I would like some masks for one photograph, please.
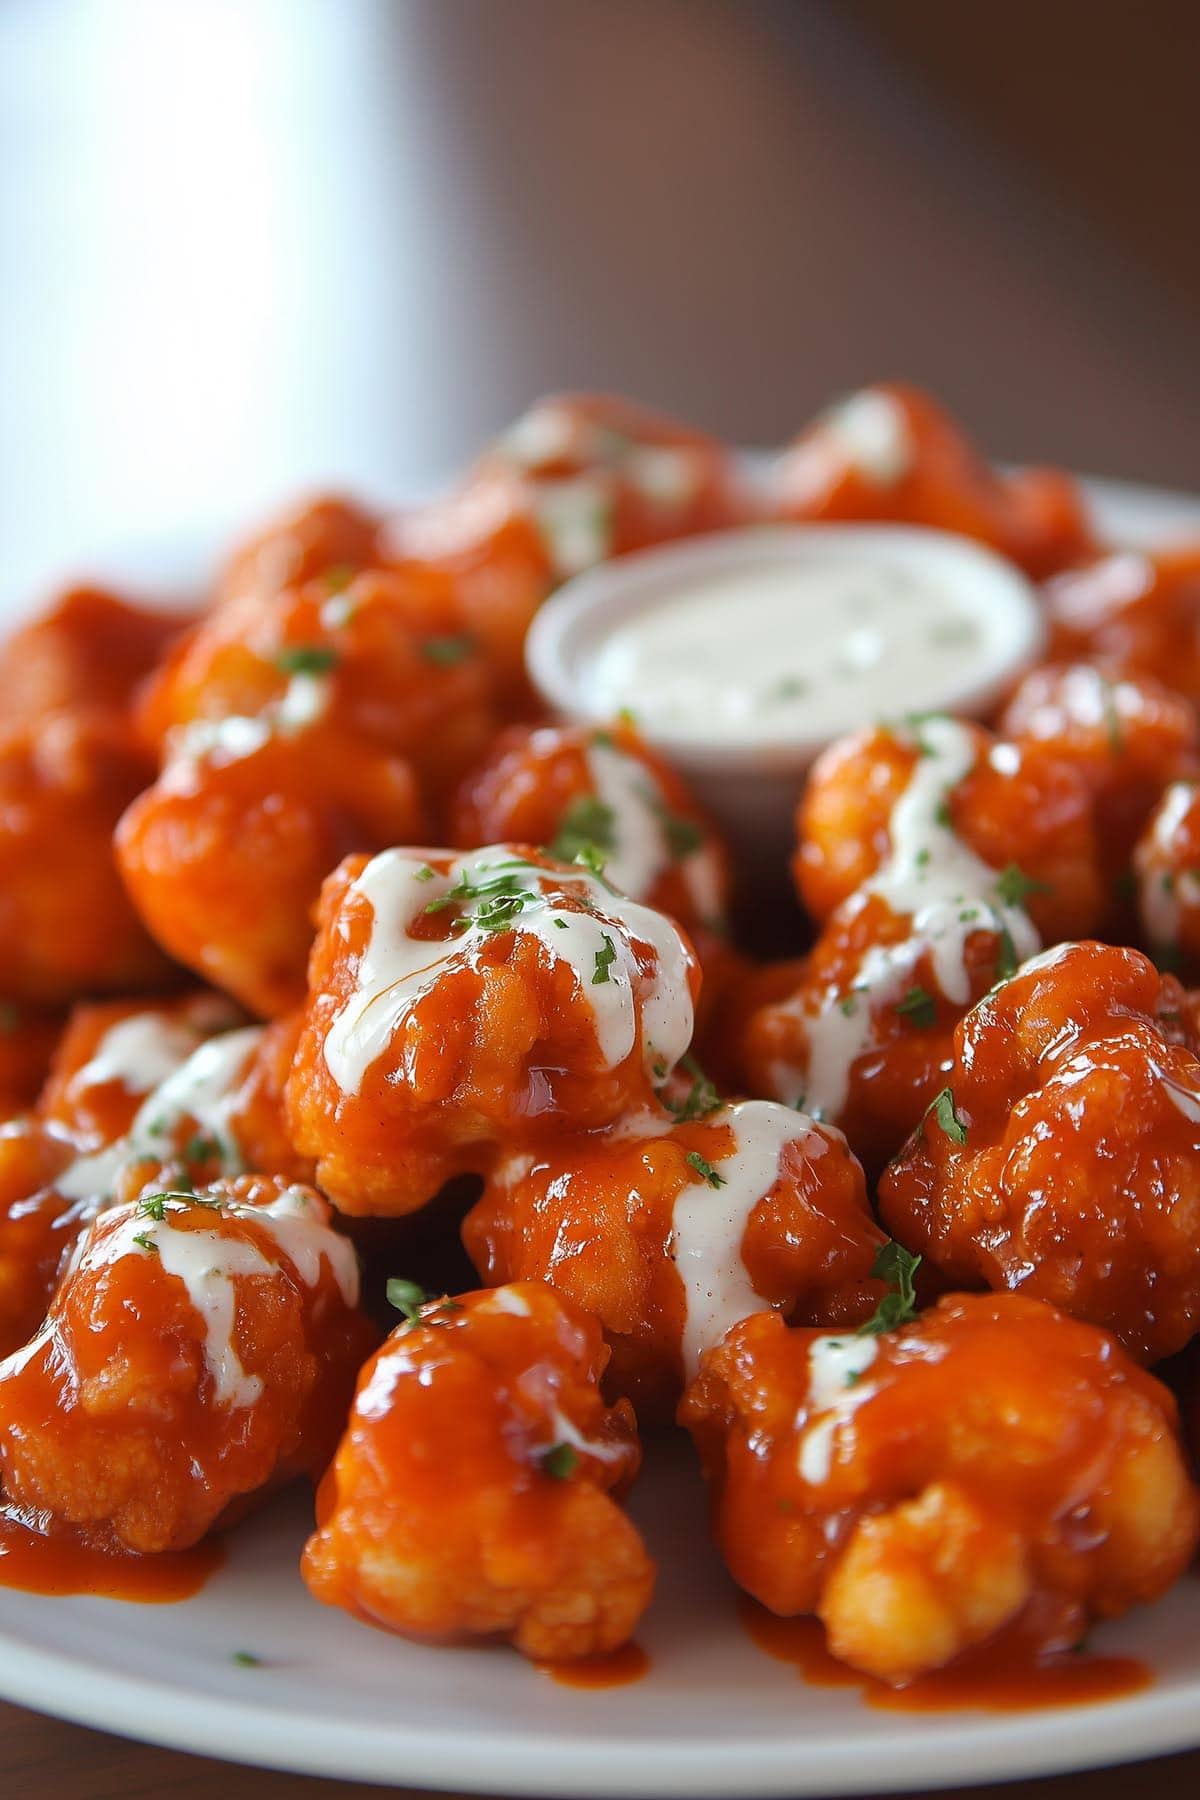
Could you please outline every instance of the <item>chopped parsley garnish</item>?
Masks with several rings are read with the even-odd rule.
[[[998,943],[995,966],[995,981],[1000,982],[1008,980],[1015,974],[1019,966],[1019,962],[1014,941],[1007,925],[1001,925],[998,934]]]
[[[574,862],[585,848],[610,854],[616,849],[616,820],[613,808],[594,794],[581,794],[572,801],[564,813],[555,836],[547,848],[550,855],[561,861]]]
[[[939,801],[935,810],[935,820],[938,825],[946,829],[952,829],[953,823],[950,799],[951,790],[947,789]]]
[[[133,1235],[132,1242],[148,1253],[160,1254],[158,1245],[146,1232]]]
[[[540,893],[523,885],[519,875],[513,871],[520,868],[527,875],[532,872],[527,864],[517,862],[497,865],[493,871],[483,871],[480,879],[474,881],[465,869],[446,893],[428,903],[424,909],[426,914],[434,914],[463,902],[477,902],[475,910],[463,912],[452,929],[465,930],[473,926],[492,933],[510,929],[516,916],[526,908],[544,904],[544,898]]]
[[[602,948],[595,953],[593,974],[591,978],[592,985],[604,984],[610,980],[609,970],[616,959],[617,952],[612,937],[607,933],[602,933]]]
[[[579,1458],[575,1449],[569,1443],[557,1443],[541,1457],[541,1468],[544,1473],[556,1480],[563,1480],[568,1478],[578,1466]]]
[[[963,1145],[967,1142],[967,1129],[956,1110],[952,1090],[946,1086],[936,1096],[929,1110],[933,1111],[938,1125],[944,1134],[956,1144]]]
[[[1015,908],[1022,908],[1030,894],[1049,892],[1048,884],[1027,876],[1015,862],[1010,862],[1000,873],[995,882],[995,894],[1003,905]]]
[[[663,802],[656,800],[651,803],[657,815],[672,859],[680,862],[693,854],[703,845],[704,831],[697,823],[672,812]]]
[[[318,675],[326,672],[339,662],[338,652],[332,647],[314,644],[286,646],[277,653],[274,659],[275,665],[283,674]]]
[[[627,707],[622,707],[617,714],[617,722],[628,730],[636,730],[639,725],[634,711]]]
[[[857,996],[853,992],[838,1000],[839,1009],[846,1017],[852,1017],[857,1012]]]
[[[176,1202],[184,1206],[213,1211],[221,1211],[224,1203],[216,1197],[198,1195],[191,1189],[178,1188],[173,1190],[164,1190],[144,1197],[137,1202],[136,1209],[137,1216],[151,1219],[156,1222],[161,1222],[167,1217],[168,1203]]]
[[[919,985],[914,985],[897,1004],[896,1011],[915,1028],[924,1030],[933,1027],[936,1021],[936,1001],[933,995]]]
[[[699,1177],[715,1189],[727,1184],[725,1178],[695,1150],[687,1154],[686,1161]]]
[[[414,1323],[420,1320],[422,1306],[426,1304],[428,1297],[424,1289],[416,1283],[406,1279],[393,1277],[387,1280],[385,1291],[388,1304],[400,1312],[409,1323]]]
[[[915,1275],[922,1260],[920,1256],[909,1252],[899,1243],[892,1241],[883,1246],[877,1254],[872,1269],[872,1277],[888,1282],[890,1290],[880,1301],[872,1318],[857,1329],[860,1336],[883,1334],[916,1316]]]
[[[238,1667],[261,1667],[263,1659],[251,1652],[243,1650],[239,1650],[232,1653],[231,1661]]]
[[[332,595],[342,592],[353,581],[356,571],[350,564],[335,564],[328,567],[324,572],[323,579],[328,593]]]
[[[795,674],[780,678],[770,691],[769,698],[774,701],[785,701],[800,697],[808,691],[809,683]]]
[[[198,1133],[189,1140],[182,1153],[185,1161],[210,1161],[219,1158],[221,1154],[221,1144],[215,1136],[205,1133]]]
[[[584,844],[578,851],[572,860],[575,865],[583,868],[596,877],[603,880],[605,873],[605,861],[595,846],[591,844]]]
[[[554,927],[560,930],[568,930],[568,922],[564,917],[556,916],[553,920]]]
[[[705,1074],[691,1054],[682,1058],[680,1067],[693,1076],[691,1088],[682,1101],[675,1101],[665,1095],[660,1095],[664,1105],[680,1123],[690,1122],[708,1115],[722,1106],[722,1100],[715,1086]],[[659,1065],[664,1073],[666,1065]]]
[[[430,637],[424,640],[421,649],[426,660],[440,667],[453,667],[468,659],[475,651],[475,640],[469,635],[462,634]]]
[[[430,865],[426,864],[420,867],[414,874],[414,879],[420,882],[424,883],[435,878],[435,871]]]
[[[931,850],[927,847],[923,847],[918,850],[915,860],[916,866],[923,869],[928,866],[931,859]]]

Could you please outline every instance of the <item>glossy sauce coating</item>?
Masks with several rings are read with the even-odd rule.
[[[1165,789],[1137,845],[1134,857],[1137,913],[1145,943],[1162,965],[1178,971],[1188,980],[1200,977],[1200,779],[1178,780]]]
[[[490,1282],[547,1280],[598,1319],[613,1356],[605,1377],[606,1393],[628,1397],[642,1422],[667,1422],[700,1357],[740,1318],[769,1306],[808,1324],[855,1325],[870,1315],[883,1289],[870,1275],[883,1238],[871,1219],[861,1170],[839,1134],[778,1105],[750,1101],[679,1121],[669,1113],[626,1120],[608,1132],[560,1140],[499,1165],[463,1226],[464,1243],[482,1277]],[[696,1110],[696,1089],[685,1085],[676,1104],[680,1111]]]
[[[594,1129],[654,1101],[655,1090],[690,1044],[699,972],[688,941],[669,919],[619,895],[585,867],[565,867],[533,850],[505,844],[457,858],[444,851],[394,851],[373,860],[352,857],[327,881],[322,898],[321,927],[310,970],[310,996],[288,1092],[291,1123],[299,1149],[318,1159],[318,1179],[344,1211],[403,1213],[421,1207],[455,1174],[487,1172],[504,1146],[519,1147],[551,1128]]]
[[[1136,952],[1085,942],[1049,951],[983,1000],[959,1025],[945,1100],[883,1176],[879,1194],[883,1221],[910,1247],[923,1253],[953,1282],[1020,1289],[1112,1331],[1135,1357],[1151,1363],[1184,1347],[1200,1320],[1200,1059],[1183,1041],[1179,988]]]
[[[1146,674],[1194,702],[1200,700],[1200,547],[1188,545],[1152,554],[1127,550],[1113,551],[1082,563],[1048,584],[1046,598],[1051,631],[1051,655],[1058,661],[1093,661],[1124,673]]]
[[[348,1429],[318,1496],[318,1527],[305,1552],[302,1573],[315,1596],[388,1629],[438,1639],[501,1635],[534,1660],[557,1662],[611,1652],[630,1639],[653,1591],[654,1570],[638,1535],[611,1495],[629,1485],[641,1458],[628,1403],[606,1409],[598,1385],[606,1357],[597,1325],[565,1298],[538,1284],[518,1284],[426,1306],[412,1325],[400,1325],[363,1371]]]
[[[783,516],[799,520],[883,520],[919,524],[959,533],[991,545],[1036,577],[1047,575],[1082,557],[1093,540],[1081,495],[1072,479],[1055,470],[1029,470],[1007,477],[987,465],[954,422],[927,396],[906,384],[888,383],[859,391],[821,415],[779,459],[773,474],[773,502]]]
[[[715,1536],[736,1581],[775,1613],[819,1615],[836,1657],[889,1683],[905,1683],[1020,1623],[1041,1651],[1067,1647],[1081,1639],[1090,1617],[1111,1617],[1165,1590],[1188,1563],[1200,1534],[1200,1503],[1178,1443],[1175,1405],[1167,1390],[1136,1367],[1104,1333],[1066,1318],[1038,1302],[1004,1295],[946,1298],[915,1322],[876,1338],[822,1336],[762,1314],[735,1328],[707,1359],[681,1410],[713,1482]]]
[[[357,1272],[352,1250],[330,1230],[327,1204],[312,1191],[259,1177],[190,1194],[154,1195],[111,1209],[92,1225],[71,1259],[45,1323],[29,1344],[0,1363],[0,1471],[8,1500],[82,1532],[88,1542],[146,1552],[188,1548],[242,1500],[272,1482],[323,1469],[341,1425],[353,1377],[373,1335],[357,1310]]]

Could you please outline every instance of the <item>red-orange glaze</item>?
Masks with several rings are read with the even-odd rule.
[[[137,606],[101,589],[73,588],[55,599],[41,614],[9,635],[0,647],[0,716],[7,726],[32,722],[62,710],[103,710],[121,713],[130,705],[137,687],[191,622],[187,615]]]
[[[1040,1652],[1030,1644],[998,1652],[995,1646],[962,1656],[953,1667],[918,1677],[900,1688],[872,1678],[838,1660],[829,1651],[824,1628],[816,1617],[779,1617],[745,1594],[738,1596],[738,1616],[748,1636],[765,1654],[794,1666],[805,1683],[819,1687],[858,1687],[867,1704],[883,1710],[930,1712],[955,1710],[1024,1711],[1102,1703],[1145,1690],[1154,1680],[1153,1672],[1139,1659],[1076,1651]]]
[[[1134,852],[1137,909],[1143,941],[1162,965],[1177,970],[1188,981],[1200,978],[1200,780],[1174,782],[1163,794]]]
[[[549,1130],[593,1130],[644,1107],[657,1107],[653,1056],[644,1033],[647,998],[665,978],[657,952],[618,917],[585,874],[525,846],[501,846],[507,859],[534,868],[537,890],[559,914],[602,918],[612,947],[621,944],[634,1000],[634,1045],[615,1067],[607,1067],[599,1044],[588,979],[521,930],[493,930],[442,963],[422,985],[355,1091],[345,1093],[329,1067],[324,1046],[334,1023],[358,994],[363,959],[375,921],[374,903],[355,884],[369,864],[364,856],[350,857],[325,881],[319,931],[310,966],[310,994],[288,1090],[289,1113],[297,1148],[317,1160],[319,1183],[347,1213],[404,1213],[425,1205],[451,1176],[489,1171],[502,1150],[535,1143]],[[435,949],[458,939],[461,904],[426,913],[418,886],[413,901],[406,937]],[[693,996],[699,991],[700,973],[686,936],[661,920],[677,966],[676,980]],[[415,850],[410,857],[442,877],[456,860],[444,851]],[[406,866],[395,879],[414,880]]]
[[[468,774],[457,794],[451,816],[451,841],[468,849],[502,841],[542,844],[569,861],[582,845],[592,844],[606,863],[606,873],[616,886],[678,919],[695,938],[703,960],[702,934],[723,931],[729,886],[728,853],[680,777],[624,722],[603,727],[512,727],[495,740],[486,758]],[[602,757],[619,767],[627,796],[624,808],[602,800],[590,757]],[[634,870],[642,875],[642,857],[628,849],[647,835],[658,840],[658,854],[647,878],[631,879]]]
[[[93,1543],[74,1531],[60,1528],[46,1533],[30,1528],[12,1508],[0,1507],[0,1586],[55,1596],[82,1595],[147,1604],[171,1603],[188,1599],[200,1591],[226,1559],[222,1541],[211,1537],[187,1549],[147,1556]]]
[[[603,1690],[635,1683],[647,1676],[652,1662],[647,1652],[636,1643],[630,1642],[613,1651],[567,1663],[542,1662],[537,1665],[540,1672],[561,1685],[584,1690]]]
[[[1183,1041],[1179,986],[1136,951],[1085,943],[1062,946],[996,989],[960,1023],[948,1084],[958,1125],[928,1119],[880,1181],[879,1198],[883,1221],[906,1245],[926,1255],[953,1283],[1019,1289],[1112,1331],[1135,1357],[1150,1364],[1183,1348],[1200,1321],[1200,1060]]]
[[[820,416],[776,462],[773,484],[775,503],[783,517],[804,521],[895,521],[957,532],[992,546],[1037,577],[1047,576],[1088,554],[1094,539],[1080,490],[1069,476],[1053,469],[1031,469],[1007,476],[988,465],[948,414],[920,390],[903,383],[885,383],[865,390]],[[884,439],[882,459],[856,455],[847,408],[857,408],[862,421],[864,405],[871,410],[865,426],[870,437]]]
[[[547,1280],[599,1320],[613,1356],[605,1376],[605,1392],[630,1398],[642,1423],[671,1421],[685,1381],[683,1346],[688,1296],[672,1253],[675,1207],[680,1197],[705,1183],[688,1156],[713,1166],[738,1153],[737,1111],[722,1110],[701,1119],[639,1134],[630,1128],[548,1141],[535,1155],[500,1165],[462,1227],[464,1243],[481,1276],[492,1284],[521,1280]],[[875,1256],[885,1240],[871,1216],[861,1169],[838,1132],[814,1125],[784,1146],[775,1178],[749,1212],[740,1246],[731,1246],[763,1302],[806,1325],[855,1326],[870,1315],[884,1290],[871,1276]]]
[[[1190,543],[1154,554],[1121,550],[1085,562],[1048,583],[1045,594],[1051,631],[1050,653],[1056,662],[1093,661],[1121,671],[1149,675],[1192,701],[1200,700],[1200,545]]]
[[[614,1651],[631,1637],[650,1599],[655,1573],[639,1535],[612,1496],[628,1487],[641,1458],[629,1403],[606,1409],[598,1386],[607,1355],[597,1325],[565,1298],[538,1284],[518,1284],[425,1305],[415,1323],[399,1326],[362,1372],[349,1426],[318,1495],[318,1528],[305,1550],[301,1572],[316,1597],[386,1629],[442,1640],[502,1635],[533,1660],[557,1662]]]
[[[266,523],[234,549],[221,572],[215,593],[218,604],[250,594],[268,600],[286,588],[315,578],[333,576],[335,582],[360,569],[378,566],[381,559],[379,518],[356,501],[336,494],[298,502]]]
[[[761,1313],[734,1327],[707,1357],[681,1408],[713,1485],[715,1536],[736,1582],[777,1614],[819,1616],[836,1657],[891,1684],[903,1684],[1017,1628],[1041,1650],[1061,1650],[1081,1640],[1091,1618],[1113,1617],[1164,1592],[1189,1564],[1200,1535],[1200,1502],[1179,1443],[1177,1410],[1170,1392],[1131,1361],[1107,1334],[1018,1295],[948,1296],[912,1323],[877,1337],[832,1339]]]
[[[0,1366],[0,1474],[8,1501],[84,1531],[92,1540],[144,1553],[186,1549],[273,1483],[323,1470],[344,1418],[355,1374],[375,1335],[356,1307],[357,1277],[352,1250],[329,1228],[329,1210],[322,1197],[277,1179],[248,1177],[204,1190],[114,1207],[94,1222],[59,1286],[43,1328],[24,1350]],[[211,1273],[196,1260],[227,1269],[229,1308],[208,1323],[168,1259],[186,1255],[205,1294]],[[275,1226],[265,1208],[287,1206],[287,1220]]]

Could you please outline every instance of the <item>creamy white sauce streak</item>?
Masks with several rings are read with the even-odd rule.
[[[812,1341],[809,1352],[809,1396],[807,1415],[810,1421],[799,1442],[798,1465],[802,1479],[816,1486],[824,1482],[830,1473],[835,1442],[844,1424],[876,1390],[860,1379],[873,1364],[879,1351],[875,1336],[845,1336],[823,1336]]]
[[[1177,871],[1150,867],[1140,873],[1138,893],[1140,919],[1150,941],[1157,949],[1170,949],[1178,943],[1182,906],[1200,907],[1200,873],[1191,870]],[[1179,780],[1168,787],[1154,818],[1151,834],[1151,846],[1169,861],[1173,857],[1175,835],[1195,800],[1196,788],[1194,783]]]
[[[605,874],[608,881],[635,900],[646,900],[661,875],[676,861],[698,917],[707,923],[719,924],[722,916],[719,874],[713,845],[705,842],[678,860],[673,854],[665,821],[670,809],[665,794],[650,768],[638,759],[594,737],[584,755],[594,792],[612,814],[613,838],[611,849],[606,853]]]
[[[808,1040],[808,1064],[803,1068],[780,1066],[773,1074],[779,1098],[804,1104],[815,1117],[835,1120],[845,1103],[853,1063],[871,1045],[874,1015],[902,999],[913,983],[917,961],[927,956],[941,994],[955,1006],[965,1006],[972,996],[965,949],[972,933],[986,930],[1008,935],[1018,965],[1038,952],[1042,940],[1024,908],[1004,902],[997,890],[998,872],[976,855],[954,832],[947,808],[948,796],[974,767],[975,743],[970,730],[950,718],[933,717],[922,720],[916,734],[922,751],[889,822],[889,855],[874,876],[844,905],[859,909],[875,894],[896,914],[911,919],[910,935],[894,945],[873,947],[863,957],[851,995],[830,995],[819,1013],[797,1006]]]
[[[742,1258],[742,1244],[750,1214],[778,1180],[781,1155],[788,1144],[803,1143],[810,1158],[826,1154],[829,1145],[810,1119],[790,1108],[766,1100],[738,1103],[710,1117],[707,1123],[728,1126],[735,1136],[735,1148],[712,1167],[723,1183],[719,1188],[700,1178],[684,1187],[675,1201],[670,1251],[684,1288],[686,1309],[682,1348],[685,1376],[688,1381],[695,1375],[702,1355],[717,1343],[734,1324],[770,1306],[755,1290]]]
[[[499,935],[475,925],[439,941],[412,936],[411,928],[432,903],[446,896],[462,874],[474,884],[500,872],[514,875],[533,901],[512,916],[511,931],[535,938],[549,958],[571,966],[580,996],[591,1008],[598,1047],[607,1068],[617,1067],[636,1047],[639,1026],[635,982],[642,992],[641,1033],[647,1063],[661,1062],[670,1071],[689,1047],[694,1021],[684,946],[674,925],[664,916],[624,896],[583,870],[563,877],[514,860],[510,847],[497,845],[453,860],[449,872],[427,877],[428,864],[398,849],[384,852],[369,863],[351,889],[369,903],[373,917],[370,937],[357,965],[356,988],[331,1025],[323,1046],[326,1065],[343,1093],[358,1093],[367,1070],[391,1047],[413,1009],[449,967],[471,967],[481,948]],[[546,887],[578,892],[592,910],[557,910],[543,898]],[[644,987],[630,939],[649,945],[656,958],[655,970]],[[594,982],[598,956],[606,957],[613,951],[605,982]]]
[[[223,766],[257,754],[276,736],[295,736],[319,720],[330,702],[332,691],[329,678],[302,672],[293,674],[283,695],[254,716],[231,715],[218,718],[200,718],[172,729],[167,735],[165,760],[158,784],[166,792],[184,794],[195,792],[204,766]]]

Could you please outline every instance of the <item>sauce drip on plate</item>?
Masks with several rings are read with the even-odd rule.
[[[775,1659],[793,1664],[804,1681],[820,1687],[859,1687],[867,1704],[882,1710],[929,1712],[972,1709],[1006,1712],[1108,1702],[1143,1690],[1153,1682],[1153,1673],[1136,1658],[1069,1651],[1038,1655],[1018,1641],[1001,1647],[992,1645],[960,1658],[952,1667],[923,1676],[897,1689],[840,1663],[828,1650],[822,1625],[813,1617],[781,1618],[746,1596],[739,1596],[738,1607],[741,1623],[756,1646]]]
[[[561,1685],[583,1689],[603,1689],[631,1684],[643,1678],[650,1669],[650,1658],[640,1646],[632,1642],[621,1646],[615,1651],[566,1663],[538,1663],[538,1671]]]
[[[196,1595],[225,1559],[221,1542],[210,1538],[186,1551],[141,1555],[96,1546],[65,1529],[47,1535],[33,1528],[11,1509],[0,1507],[0,1586],[55,1596],[81,1595],[143,1603],[171,1603]]]

